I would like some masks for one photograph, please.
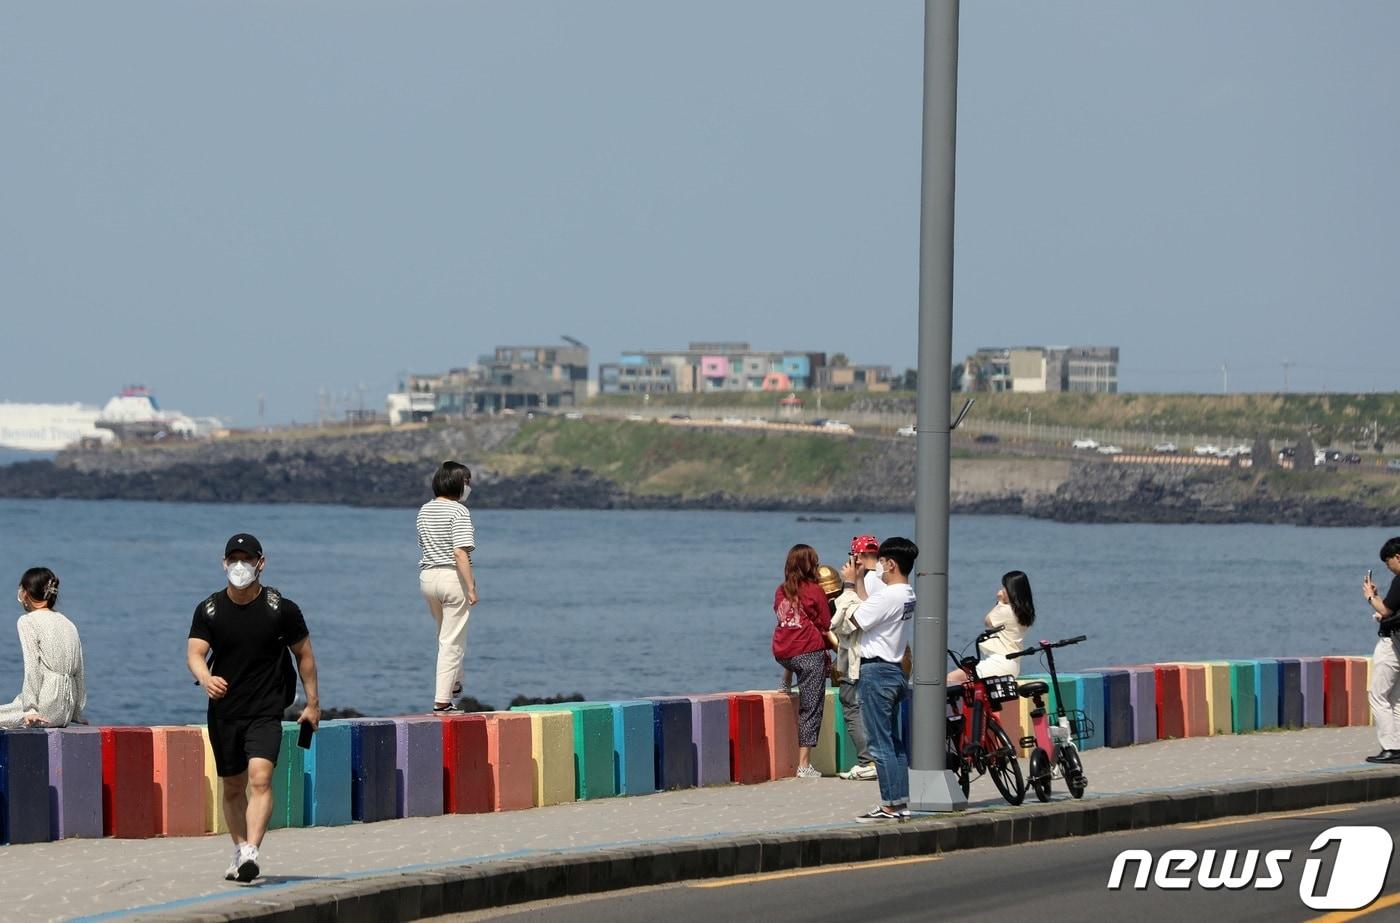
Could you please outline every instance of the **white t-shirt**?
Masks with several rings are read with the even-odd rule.
[[[861,629],[860,652],[864,658],[876,658],[893,663],[900,662],[907,646],[916,604],[916,597],[912,584],[886,585],[882,584],[880,591],[866,599],[853,614],[852,618]]]

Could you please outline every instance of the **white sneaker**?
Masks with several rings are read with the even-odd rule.
[[[810,765],[806,765],[798,768],[796,772],[796,778],[803,779],[814,779],[822,777],[822,773],[814,767]]]
[[[244,883],[250,882],[260,876],[259,859],[259,848],[251,844],[243,844],[240,848],[235,880]]]
[[[228,881],[237,881],[238,867],[240,863],[241,845],[234,847],[232,860],[229,866],[226,870],[224,878]]]
[[[866,781],[874,781],[878,779],[877,769],[873,763],[866,763],[853,766],[843,777],[849,780]]]

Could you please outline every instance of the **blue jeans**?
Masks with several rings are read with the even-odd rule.
[[[884,805],[904,805],[908,802],[909,784],[907,750],[902,736],[899,719],[900,702],[909,696],[907,681],[899,664],[879,662],[861,663],[859,681],[856,685],[868,740],[868,748],[876,767],[881,799]]]

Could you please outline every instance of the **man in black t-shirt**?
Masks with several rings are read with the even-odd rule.
[[[298,671],[306,693],[306,705],[298,720],[316,727],[320,717],[316,666],[308,632],[300,608],[273,588],[261,586],[260,575],[266,563],[260,543],[254,536],[241,532],[228,540],[223,558],[228,585],[199,604],[194,612],[187,645],[188,668],[208,695],[208,731],[217,771],[223,782],[223,813],[236,849],[224,878],[248,883],[259,876],[259,850],[273,811],[272,775],[280,753],[283,713],[294,701]]]
[[[1385,542],[1379,553],[1381,562],[1395,575],[1383,600],[1369,572],[1363,582],[1363,593],[1378,623],[1380,639],[1374,651],[1369,699],[1381,748],[1380,753],[1366,758],[1369,763],[1400,763],[1400,657],[1397,653],[1397,646],[1400,642],[1400,537],[1393,537]]]

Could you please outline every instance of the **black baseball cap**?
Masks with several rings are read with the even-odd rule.
[[[229,538],[226,544],[224,554],[225,559],[234,551],[241,551],[251,555],[255,558],[261,558],[263,554],[262,546],[256,537],[247,533],[238,533]]]

